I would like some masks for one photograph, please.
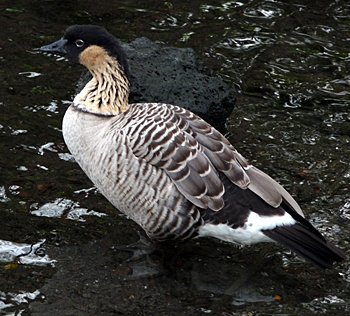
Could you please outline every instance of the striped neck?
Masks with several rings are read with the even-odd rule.
[[[129,82],[123,71],[122,67],[115,58],[111,56],[102,48],[98,46],[90,46],[81,53],[80,58],[80,63],[86,66],[89,70],[93,77],[91,81],[87,83],[83,90],[74,98],[74,105],[80,109],[87,112],[108,116],[113,115],[117,115],[121,112],[126,111],[129,107],[128,100],[130,88]]]

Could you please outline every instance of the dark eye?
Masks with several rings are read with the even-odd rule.
[[[75,42],[76,46],[78,47],[82,47],[84,45],[84,41],[80,39],[77,39]]]

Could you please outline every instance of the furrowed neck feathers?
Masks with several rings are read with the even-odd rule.
[[[74,105],[80,109],[87,112],[108,116],[113,115],[117,115],[121,112],[126,111],[129,107],[128,100],[130,88],[130,85],[128,80],[124,73],[123,67],[118,63],[117,59],[109,55],[105,49],[99,46],[92,45],[85,49],[80,55],[79,61],[89,69],[93,77],[91,81],[87,83],[83,90],[74,98]]]

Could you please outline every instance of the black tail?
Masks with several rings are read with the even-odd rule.
[[[319,233],[315,234],[314,230],[299,223],[289,226],[279,226],[272,230],[268,230],[262,231],[266,236],[283,245],[296,253],[320,269],[331,269],[334,261],[338,262],[342,261],[346,258],[345,254],[331,243],[325,240]]]

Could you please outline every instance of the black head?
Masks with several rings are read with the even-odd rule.
[[[77,63],[79,63],[79,56],[88,46],[94,45],[102,47],[106,50],[108,54],[116,58],[120,65],[123,66],[125,73],[129,79],[129,73],[126,55],[117,39],[103,28],[95,25],[75,25],[67,28],[62,39],[49,45],[40,48],[41,51],[48,52],[66,57],[70,61]]]

